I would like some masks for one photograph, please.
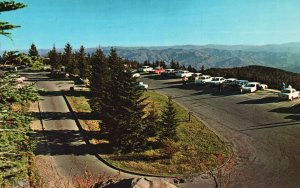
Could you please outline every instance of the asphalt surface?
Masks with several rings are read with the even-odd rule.
[[[218,88],[214,88],[190,85],[184,86],[179,79],[162,79],[158,76],[153,76],[145,75],[140,79],[149,85],[149,90],[155,91],[172,97],[176,101],[186,108],[199,118],[233,149],[235,168],[232,175],[230,187],[300,187],[300,98],[293,101],[279,101],[276,93],[268,92],[259,92],[252,94],[240,94],[237,92],[230,92],[226,90],[220,92]],[[195,178],[195,182],[191,184],[183,184],[182,187],[200,187]]]
[[[191,85],[183,86],[178,79],[163,80],[158,77],[148,76],[144,76],[141,80],[150,85],[148,89],[171,96],[179,103],[198,117],[222,139],[233,148],[234,155],[235,167],[231,180],[231,187],[299,187],[300,183],[300,104],[300,100],[288,101],[278,101],[276,94],[267,92],[261,92],[253,94],[234,94],[226,91],[220,92],[216,89],[201,87],[194,87]],[[37,81],[38,88],[42,88],[47,91],[40,102],[41,115],[44,128],[43,133],[46,139],[41,144],[47,145],[46,149],[42,149],[37,154],[51,158],[52,163],[52,167],[59,177],[63,177],[70,182],[75,175],[83,175],[86,169],[96,176],[103,173],[111,175],[115,175],[119,172],[112,169],[97,159],[93,153],[83,140],[83,138],[62,96],[59,85],[54,81],[42,75],[31,75],[31,81]],[[182,184],[178,187],[209,187],[207,185],[213,186],[212,182],[198,177],[191,183]],[[130,178],[134,176],[125,173],[121,173],[121,178]]]
[[[59,90],[62,85],[59,85],[57,81],[51,80],[43,74],[38,75],[32,74],[34,75],[27,75],[30,81],[36,82],[36,86],[40,89],[44,89],[45,91],[39,103],[41,112],[40,112],[43,124],[43,132],[44,138],[39,138],[38,148],[36,152],[37,156],[42,155],[48,157],[52,164],[50,165],[52,169],[56,174],[58,179],[61,179],[61,182],[55,182],[55,187],[64,187],[67,182],[72,182],[75,177],[79,176],[83,177],[86,171],[88,171],[96,178],[104,174],[111,176],[117,176],[121,178],[131,178],[135,176],[119,172],[107,166],[98,159],[84,141],[83,137],[78,128],[71,113],[70,113],[62,94]]]

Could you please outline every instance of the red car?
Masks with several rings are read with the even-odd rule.
[[[156,67],[150,72],[154,73],[159,74],[159,75],[164,72],[165,72],[165,69],[161,67]]]

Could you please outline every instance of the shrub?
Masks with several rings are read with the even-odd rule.
[[[166,139],[161,141],[162,145],[161,151],[162,155],[168,158],[172,158],[180,149],[177,143],[171,139]]]

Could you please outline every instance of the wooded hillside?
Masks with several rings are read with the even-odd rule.
[[[289,85],[299,90],[300,88],[300,74],[290,72],[279,69],[269,67],[254,65],[252,66],[241,67],[231,68],[212,68],[205,70],[205,74],[208,74],[212,76],[222,76],[226,78],[234,78],[243,79],[251,81],[257,81],[266,84],[268,84],[269,88],[280,89],[282,85],[283,81],[287,87]]]

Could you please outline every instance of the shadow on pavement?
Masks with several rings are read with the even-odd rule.
[[[83,155],[90,154],[92,155],[96,153],[101,154],[107,154],[112,152],[110,145],[106,142],[101,143],[97,144],[91,144],[87,145],[84,140],[80,131],[72,130],[45,130],[43,131],[36,131],[33,137],[39,141],[37,144],[37,149],[33,152],[37,155],[67,155],[71,154],[76,155]],[[96,139],[100,140],[104,137],[97,131],[85,131],[84,135],[85,134],[91,139]]]
[[[74,120],[74,117],[72,113],[70,112],[31,112],[30,114],[34,117],[38,119],[39,118],[46,121],[51,120],[65,120],[70,119]],[[101,119],[93,114],[94,113],[88,112],[74,112],[74,113],[79,120],[99,120]]]
[[[270,112],[283,113],[299,114],[300,114],[300,105],[295,105],[291,107],[282,107],[271,110]]]
[[[278,102],[278,97],[263,97],[265,98],[257,99],[256,99],[244,101],[237,103],[238,104],[261,104],[274,103]]]
[[[300,122],[295,120],[291,120],[293,121],[280,122],[267,124],[263,124],[251,126],[248,128],[240,130],[241,131],[258,130],[262,129],[275,128],[284,127],[289,126],[300,125]],[[299,118],[300,120],[300,117]]]
[[[63,95],[61,91],[39,91],[39,95],[42,96],[62,96]]]

